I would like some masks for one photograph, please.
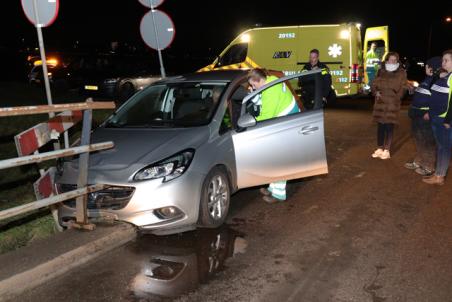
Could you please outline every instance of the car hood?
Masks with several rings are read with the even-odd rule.
[[[208,126],[188,128],[154,129],[100,128],[93,132],[91,142],[96,143],[111,141],[115,144],[113,149],[91,153],[89,163],[89,174],[88,172],[89,183],[125,183],[130,181],[132,175],[146,166],[162,160],[188,148],[193,148],[195,149],[208,140],[210,132]],[[78,159],[64,163],[63,173],[58,179],[58,183],[76,183],[78,172]]]

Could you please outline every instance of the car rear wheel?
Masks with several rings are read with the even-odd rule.
[[[224,170],[215,167],[207,176],[203,185],[200,206],[198,224],[200,227],[211,228],[215,228],[221,226],[226,219],[229,210],[230,200],[230,187],[228,178]]]

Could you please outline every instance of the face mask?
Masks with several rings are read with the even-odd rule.
[[[386,70],[390,72],[396,71],[399,67],[400,64],[398,63],[394,64],[386,63],[385,66]]]

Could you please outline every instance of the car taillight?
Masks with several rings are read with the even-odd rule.
[[[352,83],[358,83],[360,82],[359,73],[359,64],[352,64],[351,72],[351,76],[350,81]]]

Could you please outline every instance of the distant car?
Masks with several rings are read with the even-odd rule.
[[[80,64],[78,73],[82,76],[83,80],[81,89],[85,95],[112,98],[122,103],[128,99],[138,91],[148,86],[154,82],[160,80],[160,76],[153,72],[153,67],[150,63],[150,58],[141,56],[110,54],[103,54],[95,56],[87,56],[80,59],[78,64]]]
[[[63,65],[47,64],[49,80],[51,87],[60,91],[65,91],[69,89],[78,89],[81,84],[81,78],[71,69],[71,65]],[[33,67],[28,75],[28,80],[30,84],[39,86],[44,85],[43,69],[41,63]]]
[[[54,88],[62,90],[65,90],[69,88],[71,75],[67,68],[59,66],[47,64],[47,73],[48,71],[50,85]],[[38,65],[33,67],[28,75],[28,81],[30,84],[39,86],[44,85],[44,79],[42,65]]]
[[[155,83],[135,95],[93,132],[92,142],[114,141],[114,149],[93,154],[90,158],[89,184],[108,184],[110,188],[89,195],[89,217],[107,216],[136,225],[141,229],[157,234],[167,234],[190,230],[199,227],[213,228],[222,225],[228,213],[231,194],[240,189],[267,184],[274,181],[295,179],[328,173],[324,136],[323,110],[309,111],[259,122],[246,112],[247,100],[262,92],[262,88],[246,96],[247,72],[242,70],[205,72],[170,78]],[[78,176],[78,160],[63,163],[61,172],[56,181],[59,193],[75,190]],[[59,220],[64,227],[75,216],[75,201],[67,201],[59,209]],[[282,78],[270,84],[272,86],[284,81],[312,75],[312,71],[301,74]],[[241,105],[241,110],[233,110],[233,103]]]
[[[88,96],[113,99],[120,105],[138,91],[161,79],[161,77],[152,72],[153,68],[149,58],[142,56],[107,54],[94,55],[84,55],[77,58],[72,58],[68,64],[47,64],[50,84],[54,88],[63,91],[69,89],[78,89],[83,95]],[[38,64],[32,68],[28,76],[30,84],[43,85],[44,80],[43,78],[42,65]]]

